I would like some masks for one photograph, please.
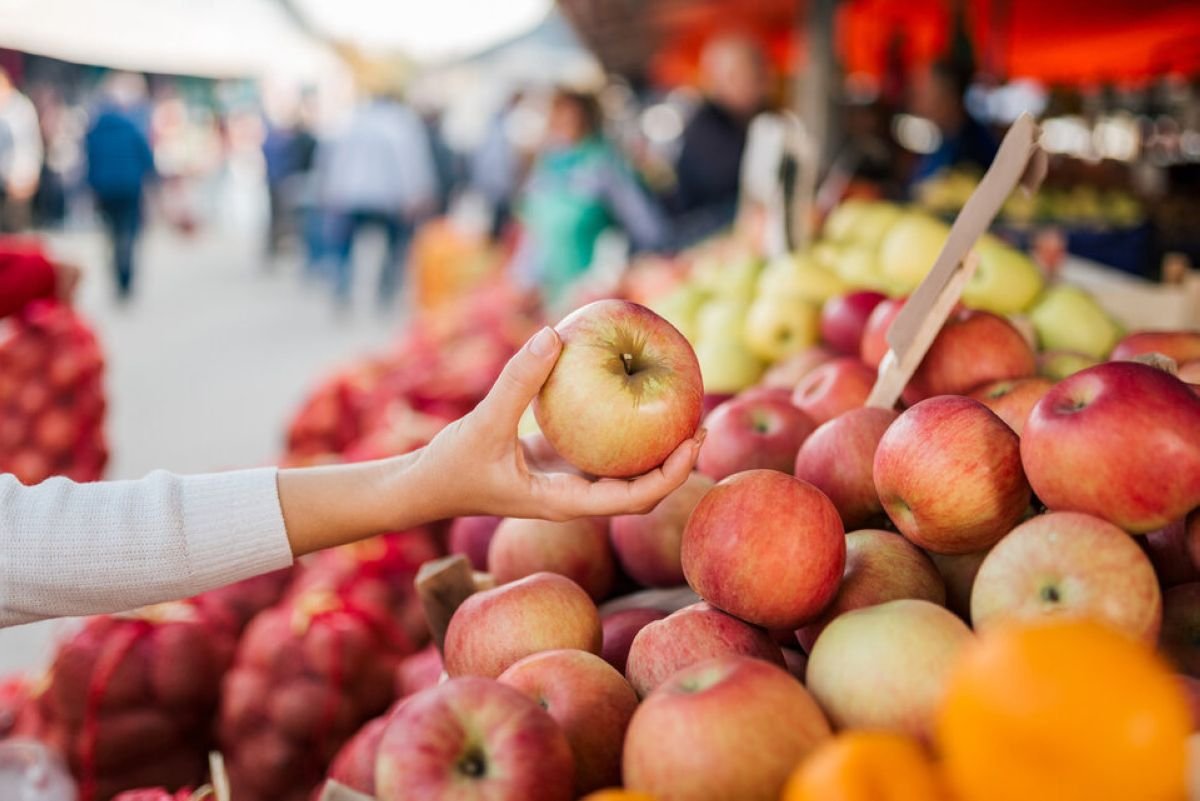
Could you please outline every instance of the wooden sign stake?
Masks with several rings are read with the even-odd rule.
[[[453,555],[424,563],[417,573],[415,584],[433,639],[439,651],[443,650],[445,634],[451,617],[464,600],[478,590],[483,581],[477,584],[475,573],[466,557],[461,555]]]

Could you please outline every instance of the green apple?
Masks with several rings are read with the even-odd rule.
[[[758,296],[786,295],[818,304],[846,293],[850,288],[835,274],[823,268],[811,254],[792,253],[781,256],[771,262],[763,272],[758,282]]]
[[[836,266],[845,245],[840,244],[829,240],[822,240],[813,244],[809,252],[814,260],[822,267],[828,270],[835,270]]]
[[[1038,369],[1039,375],[1058,381],[1082,370],[1100,363],[1099,359],[1083,354],[1070,351],[1058,350],[1049,350],[1038,354]]]
[[[700,367],[705,392],[711,394],[734,394],[756,383],[764,371],[764,365],[743,343],[739,332],[728,338],[701,339],[695,350]]]
[[[867,209],[872,205],[870,201],[851,199],[843,202],[833,209],[828,216],[822,229],[823,237],[832,242],[847,242],[853,240],[860,220]]]
[[[651,308],[678,329],[693,344],[697,338],[698,328],[697,319],[699,311],[710,297],[698,285],[690,282],[680,285],[652,304]]]
[[[843,203],[830,214],[824,228],[825,236],[829,239],[838,242],[853,242],[871,245],[878,244],[890,228],[904,213],[899,207],[891,203],[874,201],[850,200]]]
[[[742,300],[748,303],[753,299],[759,275],[762,270],[761,260],[751,256],[743,255],[730,259],[706,261],[700,265],[699,282],[702,288],[717,297]]]
[[[880,274],[894,293],[905,294],[915,289],[925,277],[943,248],[949,233],[949,226],[935,218],[921,212],[907,212],[892,225],[880,244],[879,257]]]
[[[704,303],[699,310],[696,317],[696,342],[713,341],[728,339],[740,341],[745,325],[745,317],[750,303],[739,299],[717,298]]]
[[[1041,348],[1045,350],[1069,350],[1098,359],[1105,358],[1122,335],[1122,329],[1088,292],[1076,286],[1060,284],[1048,289],[1033,308],[1030,314]]]
[[[978,267],[963,292],[962,299],[966,306],[999,314],[1013,314],[1024,310],[1031,306],[1043,289],[1044,281],[1038,268],[1025,254],[994,237],[987,235],[978,242],[975,249],[979,259]]]
[[[887,283],[880,273],[875,249],[869,246],[854,244],[841,249],[833,268],[837,275],[848,285],[855,288],[887,291]]]
[[[760,295],[747,311],[743,339],[746,346],[757,357],[768,362],[776,362],[816,344],[819,339],[819,306],[795,296],[779,293]]]

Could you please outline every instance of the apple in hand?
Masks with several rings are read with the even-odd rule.
[[[1051,616],[1089,617],[1152,644],[1159,633],[1162,611],[1161,593],[1153,567],[1143,551],[1126,532],[1099,518],[1072,512],[1053,512],[1025,521],[997,543],[983,561],[975,580],[971,598],[971,617],[975,629],[982,632],[995,625],[1014,620],[1028,620]]]
[[[607,613],[601,618],[603,646],[601,652],[601,657],[623,675],[626,671],[628,655],[634,639],[639,631],[648,624],[666,617],[667,612],[654,608],[635,607]]]
[[[989,312],[961,309],[952,314],[935,338],[904,392],[905,403],[911,404],[937,395],[966,394],[985,384],[1006,379],[1015,379],[1035,375],[1037,366],[1034,351],[1015,326],[1004,318]]]
[[[1163,595],[1163,616],[1159,644],[1160,650],[1183,672],[1195,678],[1200,678],[1200,581],[1168,588]]]
[[[626,676],[640,697],[644,697],[682,668],[713,657],[732,655],[749,656],[784,665],[780,648],[767,632],[701,602],[681,609],[658,621],[647,624],[635,635],[626,664]]]
[[[800,380],[817,367],[835,358],[836,354],[824,347],[817,345],[808,348],[773,365],[762,377],[763,386],[785,388],[790,392]]]
[[[795,459],[794,473],[797,478],[808,482],[824,493],[833,502],[847,530],[864,525],[883,512],[873,480],[873,461],[879,442],[890,425],[899,416],[896,411],[865,407],[848,411],[821,425],[803,443]]]
[[[498,584],[504,584],[540,572],[558,573],[572,580],[597,601],[607,596],[613,586],[615,570],[609,539],[607,520],[602,518],[583,518],[562,522],[531,519],[510,518],[502,521],[492,537],[488,552],[488,568]]]
[[[984,385],[971,393],[970,397],[978,400],[990,409],[1006,423],[1020,436],[1030,413],[1036,404],[1055,383],[1047,378],[1034,376],[1017,379],[1004,379]]]
[[[1195,560],[1200,554],[1200,509],[1191,516],[1193,524],[1189,526],[1188,519],[1180,519],[1163,528],[1148,533],[1139,539],[1153,566],[1162,587],[1166,588],[1180,584],[1200,581],[1200,565]]]
[[[846,537],[847,556],[844,578],[834,599],[816,619],[796,632],[801,647],[810,653],[820,634],[829,623],[841,615],[852,610],[900,599],[920,599],[940,605],[945,605],[946,593],[943,579],[927,555],[900,535],[886,531],[869,529],[847,532]]]
[[[415,801],[458,801],[471,798],[480,801],[569,801],[573,798],[574,766],[569,741],[551,715],[516,689],[487,678],[469,677],[455,679],[410,697],[396,711],[384,729],[376,759],[375,785],[379,799]]]
[[[819,425],[849,410],[863,407],[876,381],[876,372],[855,357],[840,357],[815,369],[796,386],[791,402]]]
[[[555,366],[533,405],[539,427],[556,451],[583,472],[598,476],[627,477],[638,475],[660,465],[682,441],[693,435],[700,420],[703,391],[699,364],[687,340],[665,320],[639,304],[616,300],[600,300],[577,310],[556,326],[563,347]]]
[[[465,555],[475,570],[483,571],[487,570],[487,557],[489,546],[496,529],[501,522],[501,518],[493,516],[468,516],[455,519],[451,524],[448,536],[448,549],[450,553]]]
[[[920,738],[928,738],[944,691],[948,672],[962,648],[972,640],[971,632],[964,622],[943,607],[924,600],[903,599],[850,611],[833,620],[819,636],[810,653],[806,676],[808,688],[837,729],[864,729],[901,732]]]
[[[734,473],[756,468],[790,471],[802,442],[817,426],[809,416],[786,400],[735,397],[715,409],[705,420],[706,437],[700,449],[696,467],[702,474],[718,481]]]
[[[833,502],[811,484],[772,470],[749,470],[724,479],[705,495],[692,513],[684,532],[681,561],[689,585],[705,600],[716,607],[756,625],[771,629],[794,629],[814,618],[834,595],[843,573],[845,557],[844,529]]]
[[[664,498],[651,512],[641,515],[624,515],[611,518],[610,531],[612,545],[624,570],[633,580],[646,587],[672,587],[685,583],[681,561],[681,540],[687,520],[695,506],[713,485],[713,480],[700,473],[692,473],[682,485]]]
[[[959,396],[939,396],[921,402],[902,413],[883,435],[875,454],[873,476],[882,506],[902,534],[923,549],[940,553],[966,553],[983,550],[997,541],[1020,521],[1030,504],[1030,488],[1022,471],[1019,438],[1002,420],[976,400]]]
[[[868,320],[875,307],[888,298],[883,293],[872,291],[857,291],[828,300],[821,309],[820,324],[821,339],[830,347],[843,355],[858,356],[863,335]]]
[[[869,367],[877,369],[890,347],[886,338],[889,329],[905,303],[906,298],[890,298],[877,305],[868,318],[862,337],[859,354],[862,361]]]
[[[1111,360],[1131,360],[1140,355],[1152,353],[1159,353],[1172,359],[1179,365],[1191,361],[1200,359],[1200,331],[1184,331],[1144,331],[1131,333],[1122,338],[1113,349],[1110,355]]]
[[[576,772],[575,791],[578,796],[603,787],[620,784],[622,746],[629,721],[638,705],[638,699],[629,683],[612,667],[597,655],[578,650],[553,650],[531,655],[509,667],[497,680],[521,691],[539,704],[559,725],[571,746]]]
[[[1130,532],[1141,533],[1162,528],[1200,505],[1200,399],[1175,377],[1155,368],[1132,362],[1106,362],[1062,380],[1039,401],[1028,419],[1021,441],[1021,457],[1034,493],[1051,510],[1079,511],[1105,519]]]
[[[966,621],[970,621],[970,602],[974,584],[979,569],[991,548],[980,551],[961,554],[942,554],[925,551],[942,577],[946,587],[946,607]]]
[[[473,594],[462,603],[451,618],[445,635],[444,654],[446,672],[451,676],[476,675],[494,678],[521,658],[545,650],[572,648],[600,653],[602,633],[598,611],[586,592],[568,578],[552,573],[539,573],[492,589]]]
[[[790,772],[813,748],[830,737],[829,723],[809,692],[782,668],[753,658],[732,656],[705,661],[679,671],[641,703],[629,726],[624,747],[624,788],[645,794],[659,801],[778,801]]]

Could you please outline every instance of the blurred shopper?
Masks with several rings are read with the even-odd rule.
[[[731,225],[737,213],[741,163],[751,120],[765,108],[768,85],[764,54],[757,41],[741,36],[726,36],[709,41],[701,55],[701,66],[706,98],[684,129],[680,151],[675,167],[677,184],[671,202],[672,209],[680,218],[681,235],[693,241]]]
[[[920,182],[942,170],[964,165],[986,170],[990,165],[1000,145],[994,134],[968,112],[965,103],[965,95],[970,83],[971,70],[945,60],[934,64],[912,84],[911,108],[914,114],[927,118],[936,124],[940,130],[942,139],[936,150],[926,155],[918,162],[913,178],[913,182]]]
[[[513,136],[513,120],[524,98],[523,92],[515,92],[490,121],[482,143],[472,155],[470,165],[470,177],[471,187],[485,198],[490,206],[492,217],[491,234],[493,239],[499,238],[511,219],[513,201],[517,193],[522,175],[522,158]]]
[[[141,107],[146,97],[146,85],[141,75],[118,73],[108,77],[103,90],[103,99],[86,135],[87,179],[110,238],[112,247],[112,260],[118,299],[125,302],[132,294],[136,243],[142,227],[143,201],[146,183],[155,175],[154,158],[143,126],[144,112]]]
[[[32,102],[14,86],[8,73],[0,66],[0,231],[11,231],[24,229],[30,225],[31,202],[37,188],[43,160],[43,147],[37,113]]]
[[[440,215],[446,213],[460,183],[460,165],[458,157],[448,143],[443,131],[443,113],[441,109],[431,108],[422,111],[420,117],[425,129],[430,148],[436,180],[436,189],[432,212]]]
[[[661,247],[667,239],[667,227],[659,210],[641,184],[628,163],[602,135],[600,106],[592,95],[561,89],[553,97],[548,117],[546,140],[536,159],[517,212],[525,231],[516,259],[518,276],[539,286],[546,301],[553,305],[562,301],[570,287],[593,265],[596,243],[604,231],[616,225],[628,235],[635,250]]]
[[[266,170],[269,206],[269,217],[267,237],[267,251],[270,256],[278,255],[284,240],[295,233],[303,224],[299,207],[306,192],[304,184],[309,178],[314,165],[317,141],[310,128],[304,109],[298,109],[291,119],[268,120],[262,149]]]
[[[385,97],[376,97],[357,108],[345,130],[318,148],[319,200],[328,217],[329,246],[334,264],[335,295],[341,304],[349,303],[352,285],[352,249],[357,233],[365,228],[378,227],[387,235],[387,253],[381,269],[378,293],[381,305],[390,302],[396,292],[401,267],[405,261],[415,225],[430,213],[436,204],[437,181],[429,139],[420,117],[407,105]]]

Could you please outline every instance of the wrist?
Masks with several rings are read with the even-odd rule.
[[[387,459],[375,463],[379,473],[373,485],[373,496],[379,509],[378,514],[381,530],[397,532],[456,515],[447,500],[446,481],[444,475],[441,481],[424,457],[425,448]]]

